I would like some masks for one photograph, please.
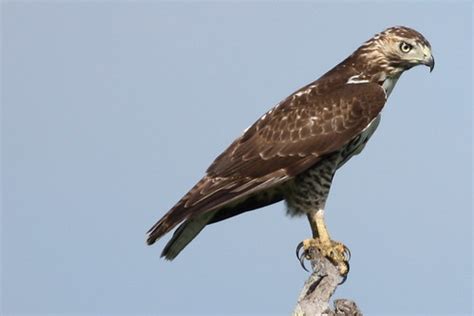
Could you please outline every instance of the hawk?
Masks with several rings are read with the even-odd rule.
[[[263,115],[226,149],[210,166],[202,179],[148,231],[147,244],[151,244],[180,224],[162,252],[162,257],[172,261],[206,226],[252,210],[285,200],[290,215],[307,215],[312,231],[312,237],[298,244],[297,253],[303,248],[301,259],[314,246],[337,267],[342,276],[348,273],[348,250],[342,243],[331,240],[324,221],[325,204],[335,172],[353,156],[359,154],[378,126],[383,108],[396,83],[403,72],[417,65],[427,65],[432,72],[435,64],[430,44],[422,34],[408,27],[396,26],[384,30],[365,42],[348,57],[317,80],[296,91]]]

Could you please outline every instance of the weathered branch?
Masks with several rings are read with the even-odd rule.
[[[330,299],[337,287],[345,279],[340,274],[337,268],[326,258],[320,255],[316,249],[311,249],[310,257],[314,258],[310,260],[313,271],[309,278],[306,281],[299,297],[297,305],[292,316],[317,316],[321,315],[336,316],[344,315],[363,316],[356,304],[352,301],[344,299],[339,299],[334,301],[334,310],[331,309],[329,303]]]

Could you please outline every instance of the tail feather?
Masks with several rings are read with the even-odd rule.
[[[208,224],[223,220],[253,209],[277,202],[284,197],[274,188],[286,180],[284,175],[276,174],[265,178],[251,180],[227,178],[212,178],[207,176],[202,179],[170,210],[148,231],[147,244],[151,245],[164,235],[180,224],[173,236],[163,251],[162,256],[170,260],[176,257],[183,248]]]
[[[148,230],[147,235],[146,243],[149,245],[153,244],[164,235],[171,230],[175,226],[169,227],[171,226],[167,224],[167,218],[164,217],[156,223]]]
[[[180,225],[173,234],[172,238],[168,242],[162,252],[160,256],[168,260],[172,260],[194,239],[208,223],[214,216],[217,211],[211,211],[213,212],[208,212],[187,221]]]
[[[210,178],[206,176],[197,183],[185,196],[152,227],[148,232],[147,244],[151,245],[183,221],[211,212],[224,206],[233,204],[242,196],[250,194],[251,189],[255,189],[260,183],[256,181],[251,183],[253,184],[247,187],[245,192],[232,190],[238,188],[243,184],[243,180],[237,181],[233,179],[221,178]]]
[[[206,176],[199,181],[178,203],[174,206],[156,223],[151,227],[147,233],[147,244],[151,245],[183,221],[194,215],[198,212],[203,212],[211,210],[211,208],[215,206],[215,199],[213,194],[207,195],[203,195],[201,192],[216,182]]]
[[[239,193],[232,192],[227,190],[220,190],[210,195],[201,198],[193,203],[189,201],[200,195],[199,187],[197,186],[192,190],[158,221],[148,232],[147,244],[151,245],[164,235],[170,231],[179,224],[184,221],[196,218],[207,213],[212,213],[223,205],[230,205],[239,197]]]

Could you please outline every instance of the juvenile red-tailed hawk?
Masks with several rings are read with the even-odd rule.
[[[389,28],[365,42],[347,58],[320,78],[292,94],[263,115],[224,151],[211,165],[202,179],[170,210],[148,231],[147,243],[151,244],[181,223],[161,254],[168,260],[174,259],[181,251],[205,226],[285,199],[290,214],[307,215],[314,237],[299,244],[304,248],[303,254],[311,247],[316,247],[337,266],[343,276],[348,270],[347,247],[330,239],[324,221],[325,204],[335,172],[354,155],[359,154],[379,124],[381,111],[396,82],[404,71],[421,64],[433,69],[434,61],[429,42],[418,32],[410,28],[398,26]]]

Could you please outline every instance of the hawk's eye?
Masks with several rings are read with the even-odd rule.
[[[403,53],[407,53],[412,49],[412,45],[409,44],[405,42],[401,42],[400,45],[400,49]]]

